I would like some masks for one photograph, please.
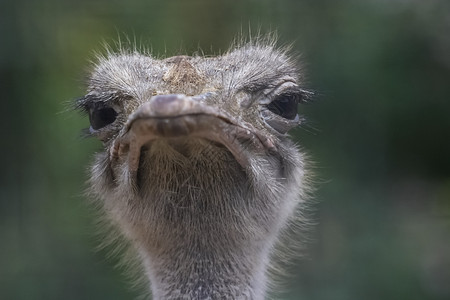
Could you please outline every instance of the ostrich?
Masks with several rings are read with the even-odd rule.
[[[89,133],[103,142],[104,150],[97,154],[90,170],[90,192],[100,206],[110,224],[117,230],[113,237],[120,236],[132,249],[147,280],[153,299],[264,299],[270,283],[268,272],[273,254],[282,234],[298,215],[296,211],[303,207],[307,198],[307,175],[304,155],[288,137],[287,132],[301,123],[302,119],[297,113],[298,104],[307,100],[311,94],[302,88],[302,79],[294,61],[285,50],[279,49],[270,41],[238,44],[219,57],[181,56],[157,59],[147,54],[123,50],[101,57],[90,74],[87,94],[77,101],[77,107],[89,114],[90,126]]]

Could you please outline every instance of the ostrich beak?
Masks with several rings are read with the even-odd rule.
[[[204,139],[224,145],[233,155],[238,163],[244,168],[248,167],[249,159],[246,148],[253,147],[261,152],[273,149],[274,145],[271,140],[262,136],[250,124],[240,125],[227,113],[198,100],[202,97],[192,97],[176,94],[153,96],[150,100],[141,105],[129,118],[122,132],[114,142],[110,152],[111,161],[128,154],[128,166],[130,173],[138,170],[142,147],[157,139],[171,139],[195,137]]]

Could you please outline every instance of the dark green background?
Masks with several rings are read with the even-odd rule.
[[[79,131],[89,123],[85,117],[67,110],[67,103],[84,93],[84,79],[95,50],[102,51],[103,45],[128,35],[133,42],[151,47],[157,56],[196,52],[200,48],[208,55],[225,51],[238,32],[278,30],[280,44],[293,43],[295,53],[300,54],[308,76],[307,87],[319,92],[316,103],[301,108],[310,125],[292,132],[298,142],[306,148],[315,162],[317,187],[314,219],[318,224],[309,234],[311,241],[305,258],[296,264],[282,299],[376,300],[383,299],[450,299],[450,2],[445,0],[291,1],[113,1],[1,0],[0,5],[1,162],[0,215],[0,299],[130,299],[139,295],[126,284],[121,270],[113,267],[116,260],[106,258],[107,251],[95,251],[99,238],[95,234],[95,214],[82,193],[90,156],[102,146],[97,141],[80,139]]]

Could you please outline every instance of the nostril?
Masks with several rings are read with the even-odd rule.
[[[150,100],[150,102],[154,103],[156,105],[166,105],[178,100],[179,99],[179,95],[177,94],[171,94],[167,95],[161,95],[153,96]]]
[[[170,106],[173,106],[174,102],[178,101],[181,97],[183,95],[174,94],[171,94],[167,95],[163,95],[153,96],[150,100],[150,106],[155,110],[160,110]]]
[[[156,116],[166,116],[178,114],[184,107],[186,100],[186,96],[179,94],[168,94],[166,95],[160,95],[154,96],[150,99],[148,104],[152,114]]]

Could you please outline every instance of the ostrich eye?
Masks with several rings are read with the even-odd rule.
[[[92,129],[97,130],[102,128],[112,123],[116,120],[117,114],[117,113],[113,108],[107,107],[102,107],[100,108],[91,108],[89,111],[89,118]]]
[[[299,102],[298,96],[294,94],[283,94],[274,99],[274,100],[266,106],[272,112],[286,119],[293,120],[297,115],[298,102]]]

